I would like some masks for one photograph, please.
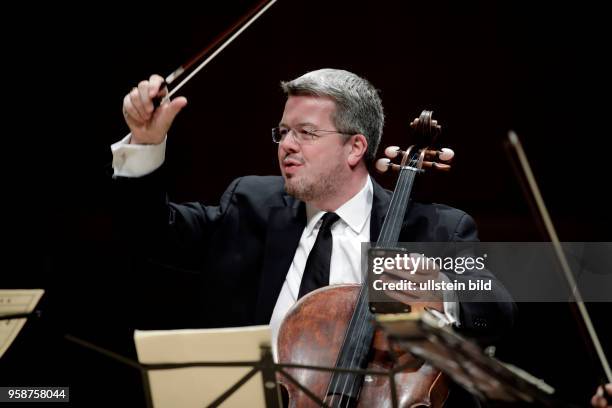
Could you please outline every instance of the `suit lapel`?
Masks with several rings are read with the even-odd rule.
[[[373,190],[373,198],[370,227],[370,242],[377,242],[390,202],[391,194],[384,189],[372,178]]]
[[[305,203],[286,195],[285,200],[286,206],[272,208],[270,213],[261,278],[255,316],[257,324],[268,324],[288,271],[294,256],[306,222]]]

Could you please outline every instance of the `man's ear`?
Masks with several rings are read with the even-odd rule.
[[[368,146],[367,140],[363,134],[357,134],[350,137],[347,142],[350,144],[350,150],[349,155],[347,159],[349,166],[354,167],[362,160],[366,153]]]

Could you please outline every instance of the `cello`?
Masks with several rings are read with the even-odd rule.
[[[393,350],[381,331],[375,328],[368,300],[368,286],[364,277],[362,284],[345,284],[322,287],[302,297],[289,311],[280,326],[277,346],[279,363],[283,365],[292,364],[335,368],[341,370],[331,372],[299,368],[286,368],[287,373],[304,387],[308,389],[328,407],[383,407],[396,405],[410,407],[441,407],[448,397],[449,385],[446,377],[438,370],[417,360],[411,355]],[[376,244],[376,248],[388,248],[396,246],[416,175],[423,172],[426,153],[441,130],[441,126],[432,118],[432,111],[425,111],[411,123],[417,142],[403,153],[395,147],[387,148],[385,153],[392,158],[398,154],[402,154],[401,164],[392,164],[389,159],[380,159],[376,165],[379,172],[391,168],[399,171],[399,177]],[[286,378],[280,377],[279,381],[289,394],[289,407],[308,407],[321,406],[314,399]],[[363,375],[357,372],[365,369],[376,372],[384,372],[399,367],[407,367],[396,374],[393,381],[384,376]]]

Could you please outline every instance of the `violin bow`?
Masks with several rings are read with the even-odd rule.
[[[252,8],[248,13],[243,16],[224,32],[218,36],[205,48],[187,62],[179,67],[166,77],[160,88],[160,89],[173,83],[198,62],[212,51],[214,51],[203,61],[187,76],[171,90],[164,98],[169,98],[174,94],[230,44],[271,7],[271,6],[279,0],[264,0]]]
[[[573,293],[576,305],[587,331],[600,363],[607,378],[607,382],[612,383],[612,372],[589,314],[584,303],[582,296],[579,290],[553,224],[534,176],[521,143],[516,133],[511,130],[508,134],[508,140],[505,146],[514,150],[524,176],[528,185],[528,189],[524,186],[524,191],[530,191],[532,196],[527,195],[529,200],[534,204],[538,212],[547,234],[551,241],[557,258],[563,272],[563,274]],[[522,183],[526,182],[520,178],[519,179]]]
[[[155,107],[159,106],[163,101],[167,100],[173,95],[215,58],[220,53],[238,37],[252,24],[268,10],[277,0],[263,0],[244,15],[225,31],[217,36],[213,41],[188,61],[180,66],[167,76],[160,86],[160,90],[169,86],[183,75],[199,62],[201,62],[187,76],[168,92],[165,96],[154,98],[153,102]]]

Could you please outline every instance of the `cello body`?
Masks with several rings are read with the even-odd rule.
[[[278,359],[281,364],[297,364],[333,367],[337,360],[349,322],[354,310],[360,288],[359,284],[344,284],[324,287],[316,290],[301,298],[288,313],[280,328],[278,342]],[[420,364],[417,368],[409,369],[397,374],[395,379],[399,407],[442,407],[448,396],[448,380],[440,371],[427,364]],[[390,382],[388,376],[366,376],[356,405],[347,405],[361,407],[391,407]],[[411,354],[402,354],[396,355],[389,350],[389,344],[381,332],[376,330],[370,350],[370,360],[367,370],[387,370],[398,364],[405,364],[415,360]],[[312,391],[329,406],[346,406],[331,398],[325,398],[328,385],[331,379],[331,372],[294,368],[285,370],[301,384]],[[290,407],[315,407],[319,406],[299,389],[281,376],[279,380],[289,393]]]

